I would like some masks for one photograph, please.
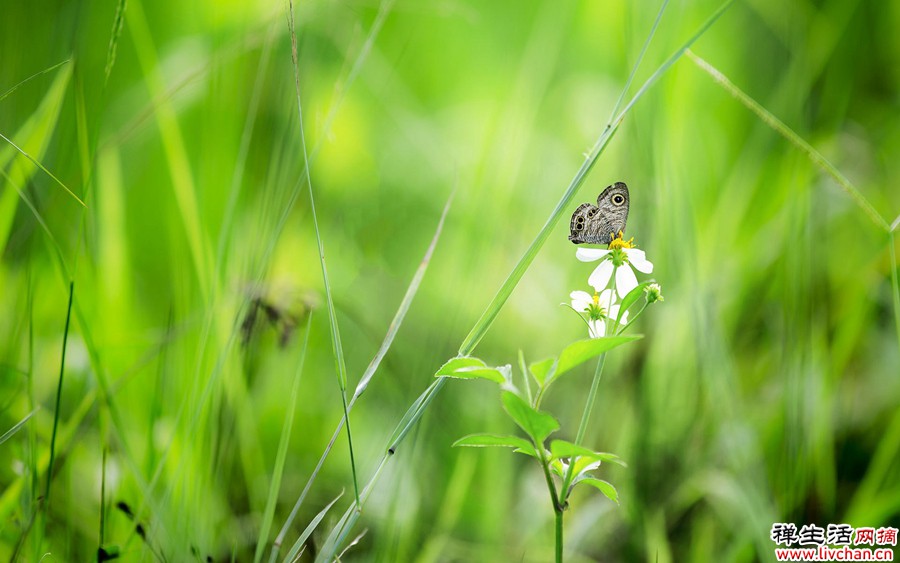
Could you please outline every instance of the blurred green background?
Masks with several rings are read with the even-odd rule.
[[[59,183],[3,141],[0,154],[0,434],[38,411],[0,446],[0,560],[94,561],[100,543],[126,561],[251,560],[259,540],[272,544],[342,413],[303,162],[285,5],[280,2],[127,2],[117,36],[117,1],[34,1],[0,5],[0,132],[57,177]],[[621,179],[632,188],[628,233],[653,262],[666,299],[638,321],[645,339],[610,353],[586,446],[619,454],[630,464],[599,472],[619,488],[621,507],[588,490],[576,492],[566,519],[568,561],[770,561],[772,522],[900,526],[900,351],[890,252],[900,246],[811,161],[684,57],[635,105],[576,199],[590,202],[603,187]],[[317,210],[352,389],[380,344],[455,185],[457,194],[427,274],[397,339],[351,418],[360,479],[366,482],[401,416],[460,343],[542,225],[603,128],[655,19],[658,3],[591,0],[578,2],[314,0],[295,5],[304,124]],[[846,0],[738,1],[692,48],[830,159],[890,224],[900,211],[900,3]],[[343,561],[547,561],[553,554],[553,517],[538,466],[507,451],[451,449],[452,441],[473,431],[512,433],[492,384],[451,381],[386,468],[352,535],[368,530]],[[558,304],[585,284],[593,265],[576,262],[567,231],[572,204],[475,353],[493,365],[547,357],[584,334],[584,325]],[[306,561],[353,496],[348,451],[343,434],[286,537],[288,547],[329,500],[347,491],[307,546]],[[670,3],[630,92],[689,37],[719,4],[704,0]],[[543,405],[560,417],[563,438],[573,439],[593,369],[586,365],[556,386]],[[293,425],[272,530],[259,536],[285,416]],[[74,292],[49,499],[45,494],[70,278]],[[287,412],[311,310],[309,345],[295,412]],[[247,341],[240,328],[252,300],[266,304],[279,323],[260,312]],[[143,538],[119,502],[137,514]]]

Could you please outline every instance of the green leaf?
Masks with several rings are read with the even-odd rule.
[[[516,436],[488,434],[472,434],[459,439],[451,445],[454,447],[510,447],[525,450],[535,451],[533,447],[528,441]]]
[[[574,463],[573,471],[575,475],[580,475],[591,470],[596,469],[596,467],[590,467],[598,462],[609,463],[613,463],[627,468],[627,464],[620,458],[614,454],[599,452],[595,452],[590,455],[582,456],[578,457]]]
[[[0,170],[7,171],[3,176],[5,181],[0,184],[0,248],[5,248],[11,231],[21,196],[20,192],[29,182],[37,170],[34,163],[44,158],[54,134],[64,102],[70,78],[72,74],[73,65],[67,64],[61,68],[35,111],[10,139],[17,141],[20,149],[30,156],[31,160],[6,142],[0,143]]]
[[[507,383],[511,383],[511,366],[488,367],[481,359],[473,357],[457,357],[451,359],[447,362],[435,373],[435,377],[447,377],[463,379],[486,379],[500,384]]]
[[[521,448],[516,448],[513,453],[519,453],[527,455],[536,459],[540,459],[539,455],[538,455],[537,451],[533,445],[529,444],[527,449]]]
[[[546,384],[568,371],[586,361],[620,345],[640,339],[643,335],[633,335],[631,336],[612,336],[586,339],[574,342],[565,348],[560,355],[556,370]]]
[[[441,376],[452,376],[456,370],[468,367],[486,367],[486,364],[480,359],[473,357],[455,357],[446,362],[435,374],[436,377]]]
[[[553,458],[573,457],[577,456],[590,457],[596,457],[597,453],[589,449],[564,440],[553,440],[551,443],[551,451]]]
[[[617,504],[619,504],[617,491],[614,486],[603,480],[589,477],[579,481],[591,485],[599,490],[608,498]]]
[[[497,368],[475,366],[471,366],[458,369],[449,374],[442,376],[461,379],[485,379],[501,384],[506,381],[502,373]]]
[[[634,288],[625,296],[620,304],[619,312],[616,319],[616,324],[619,325],[624,314],[632,305],[638,301],[643,294],[645,288],[652,283],[655,283],[654,280],[648,280],[639,284]]]
[[[541,387],[544,386],[546,377],[557,358],[548,358],[546,359],[532,363],[529,368],[534,378]]]
[[[565,477],[565,470],[562,463],[559,459],[553,459],[550,464],[550,470],[554,473],[560,477],[564,479]]]
[[[559,429],[559,423],[552,415],[534,409],[523,399],[514,393],[505,391],[502,396],[502,401],[505,409],[509,415],[537,444],[541,444],[549,435]]]
[[[626,468],[628,467],[627,463],[618,456],[614,454],[602,452],[595,452],[596,459],[606,462],[614,463],[621,466]]]

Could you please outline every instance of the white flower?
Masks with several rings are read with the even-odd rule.
[[[589,334],[591,338],[603,337],[606,333],[606,319],[616,320],[619,314],[620,306],[615,304],[616,298],[615,293],[611,290],[606,290],[598,294],[591,295],[584,291],[574,291],[570,293],[571,305],[574,310],[581,313],[588,313],[588,321]],[[621,325],[627,323],[628,312],[624,311],[620,320]]]
[[[623,248],[610,250],[586,248],[578,248],[576,254],[577,259],[584,262],[601,260],[600,264],[596,267],[590,276],[588,282],[597,291],[603,291],[608,285],[614,270],[616,274],[615,285],[618,295],[624,297],[639,284],[638,283],[632,267],[645,274],[651,273],[654,265],[646,259],[644,251],[636,248]],[[618,267],[614,267],[614,261],[621,261]]]

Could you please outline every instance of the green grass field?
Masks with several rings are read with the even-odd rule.
[[[618,180],[631,188],[627,237],[645,251],[665,296],[628,329],[644,338],[606,352],[595,404],[581,446],[619,455],[628,465],[603,464],[597,474],[618,490],[618,505],[593,488],[576,489],[565,512],[565,561],[774,561],[773,523],[900,527],[900,34],[900,3],[850,0],[738,0],[724,7],[719,0],[658,2],[576,1],[374,0],[238,2],[12,0],[0,7],[0,561],[388,561],[392,562],[553,561],[555,552],[554,512],[539,464],[507,450],[450,447],[459,437],[478,432],[524,435],[503,411],[500,392],[489,382],[433,377],[456,354],[475,355],[491,366],[541,361],[589,335],[565,304],[596,266],[576,260],[568,229],[572,211]],[[595,370],[591,361],[572,369],[540,404],[562,425],[554,437],[574,442]]]

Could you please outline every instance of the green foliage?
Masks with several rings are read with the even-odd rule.
[[[559,429],[559,422],[551,415],[533,408],[523,399],[514,393],[506,391],[502,395],[502,401],[505,411],[522,430],[533,440],[536,445],[541,445],[549,435]]]
[[[295,2],[296,68],[284,4],[255,2],[49,2],[6,2],[0,20],[0,464],[0,561],[216,560],[284,559],[296,544],[300,563],[331,555],[345,561],[545,561],[554,558],[554,510],[564,505],[567,560],[750,561],[771,558],[770,525],[778,521],[894,526],[900,505],[896,482],[900,432],[900,279],[897,262],[900,197],[897,10],[891,2],[736,2],[722,15],[720,0],[648,5],[607,0],[564,3],[478,2]],[[586,328],[557,306],[597,265],[578,263],[567,237],[570,212],[618,179],[629,183],[632,198],[627,230],[654,265],[667,301],[643,315],[640,289],[619,303],[631,311],[624,336],[645,334],[639,345],[616,347],[560,372],[564,348],[586,336]],[[502,407],[504,391],[561,423],[538,449]],[[346,493],[320,518],[320,510],[353,481],[345,422],[350,420],[362,508]],[[509,439],[525,457],[447,447],[467,433],[471,445]],[[471,370],[431,377],[443,359],[459,353],[486,359]],[[439,245],[433,236],[449,193],[457,192]],[[544,492],[542,457],[557,499],[524,506]],[[623,510],[610,509],[601,479],[614,484]],[[64,363],[61,356],[71,281],[75,288]],[[295,382],[304,339],[310,342],[302,379]]]

